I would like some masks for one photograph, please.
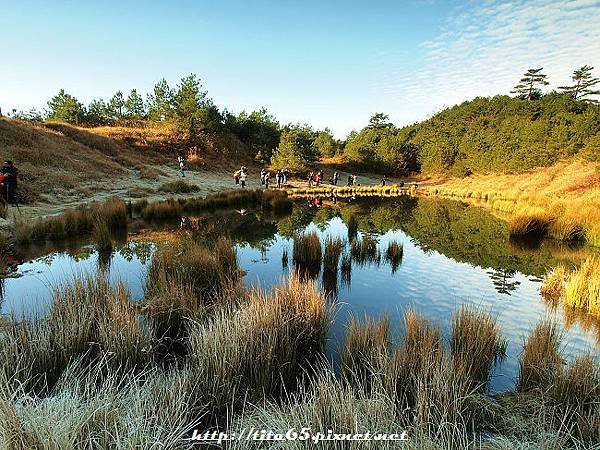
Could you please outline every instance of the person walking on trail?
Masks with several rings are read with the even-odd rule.
[[[276,177],[277,187],[278,189],[282,187],[283,175],[281,170],[278,170],[277,174],[276,172]]]
[[[178,162],[180,170],[181,176],[184,177],[185,177],[185,158],[181,156],[178,156]]]
[[[313,179],[313,175],[314,175],[312,171],[308,174],[308,186],[311,187],[312,187]]]
[[[357,177],[355,174],[351,177],[353,177],[352,181],[352,185],[354,186],[358,186]]]
[[[265,177],[266,173],[267,173],[265,169],[263,168],[260,173],[260,178],[261,186],[264,186],[265,184]]]
[[[283,183],[285,185],[287,185],[288,179],[288,171],[289,170],[285,169],[282,171]]]
[[[332,183],[333,185],[337,185],[339,175],[337,171],[334,171],[333,175],[332,176]]]
[[[387,176],[384,174],[382,179],[381,181],[381,185],[382,187],[386,185],[387,180]]]
[[[239,178],[242,190],[243,189],[244,189],[246,184],[247,174],[245,170],[242,170]]]
[[[6,160],[0,170],[0,175],[1,173],[3,177],[2,196],[3,200],[8,204],[13,205],[17,205],[17,197],[16,193],[17,189],[17,182],[18,170],[14,165],[11,160]]]
[[[353,182],[353,178],[354,179],[352,174],[349,174],[347,180],[347,186],[352,186]]]
[[[271,175],[269,171],[266,171],[265,176],[265,189],[268,189],[269,187],[270,179]]]
[[[241,170],[239,170],[234,173],[234,180],[236,185],[239,184],[241,172]]]

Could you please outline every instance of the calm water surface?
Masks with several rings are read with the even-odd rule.
[[[245,270],[244,283],[269,289],[288,276],[293,264],[291,260],[294,233],[313,230],[323,239],[330,236],[343,238],[347,253],[354,234],[348,227],[357,229],[357,239],[369,236],[377,240],[378,249],[384,256],[389,242],[396,241],[403,245],[403,259],[396,271],[384,258],[363,264],[353,262],[349,280],[329,279],[327,285],[341,303],[328,341],[328,353],[333,359],[345,332],[345,324],[350,316],[390,316],[394,340],[402,337],[402,312],[411,307],[439,325],[445,336],[449,336],[452,314],[465,304],[479,306],[496,316],[508,343],[508,358],[495,369],[491,385],[492,392],[513,388],[524,336],[544,317],[551,316],[565,327],[565,353],[569,356],[588,350],[597,355],[600,341],[600,323],[590,316],[554,307],[544,302],[539,295],[540,278],[547,269],[558,262],[575,263],[593,250],[559,247],[548,241],[533,247],[510,242],[506,224],[483,210],[456,202],[425,199],[398,198],[391,200],[360,199],[350,202],[342,199],[335,204],[326,201],[320,208],[299,203],[291,213],[283,217],[264,216],[260,212],[240,211],[219,212],[200,218],[204,226],[219,230],[237,242],[239,264]],[[112,255],[99,256],[90,245],[72,245],[68,248],[41,248],[25,250],[27,260],[17,267],[17,277],[4,279],[1,313],[20,315],[43,314],[51,302],[52,290],[69,281],[77,274],[94,273],[102,267],[113,282],[124,280],[136,301],[142,298],[145,276],[155,242],[166,236],[164,231],[130,236],[116,247]],[[177,225],[162,225],[173,233],[182,232]],[[289,256],[287,264],[282,259],[286,252]]]

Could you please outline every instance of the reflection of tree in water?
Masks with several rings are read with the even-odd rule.
[[[115,247],[115,252],[122,256],[127,262],[131,262],[135,256],[138,260],[142,263],[140,264],[145,264],[151,257],[155,247],[155,244],[151,242],[141,241],[130,241],[124,245],[120,245]]]
[[[496,270],[491,270],[487,272],[494,285],[497,292],[502,294],[511,295],[511,292],[515,291],[521,282],[513,279],[517,271],[506,269],[498,269]]]

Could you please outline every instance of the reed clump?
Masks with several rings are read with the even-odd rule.
[[[402,261],[403,255],[403,245],[396,241],[390,241],[387,248],[385,257],[386,257],[387,262],[391,265],[392,273],[395,273],[399,267]]]
[[[488,383],[490,374],[494,364],[503,359],[506,355],[507,342],[503,339],[498,325],[495,319],[488,313],[463,306],[452,318],[452,330],[450,342],[450,348],[454,362],[465,368],[467,376],[473,381],[476,389],[485,390]]]
[[[563,335],[557,324],[548,320],[544,320],[539,323],[528,337],[525,343],[523,353],[520,362],[520,368],[518,382],[518,389],[521,391],[528,391],[536,389],[542,389],[556,381],[562,369],[563,361],[560,348],[562,343]]]
[[[562,265],[558,266],[549,272],[545,277],[542,285],[541,292],[543,295],[556,301],[561,301],[568,307],[578,308],[600,317],[600,259],[596,256],[591,256],[586,259],[579,268],[570,271]]]
[[[16,220],[13,226],[13,232],[18,243],[24,244],[32,241],[53,240],[60,240],[93,233],[95,227],[98,222],[104,223],[109,231],[113,233],[127,228],[127,205],[123,200],[114,197],[101,202],[75,208],[66,209],[62,214],[38,219],[31,222],[24,220]]]
[[[344,242],[340,238],[336,238],[328,237],[325,242],[325,246],[323,260],[323,264],[324,270],[333,273],[337,273],[340,259],[344,246]]]
[[[183,180],[177,180],[161,184],[158,189],[159,192],[162,192],[176,194],[181,194],[197,192],[201,189],[197,185],[191,184]]]
[[[316,232],[308,232],[294,236],[293,245],[293,262],[297,270],[303,274],[313,277],[319,273],[321,267],[322,249],[321,243],[319,237]]]
[[[193,325],[190,331],[190,346],[191,352],[189,364],[197,381],[202,387],[201,400],[208,405],[209,414],[213,417],[226,417],[226,412],[240,411],[244,402],[259,401],[265,397],[278,398],[295,389],[301,369],[316,361],[322,354],[332,314],[332,306],[327,304],[325,296],[319,293],[314,282],[305,282],[292,275],[287,283],[277,288],[270,294],[257,290],[251,291],[246,302],[239,307],[221,309],[205,324]]]
[[[112,366],[124,369],[140,369],[146,366],[150,359],[150,340],[140,323],[132,304],[130,294],[122,283],[112,288],[105,276],[77,279],[71,284],[55,290],[51,309],[44,317],[21,321],[14,317],[3,327],[2,344],[0,351],[0,367],[5,375],[17,374],[27,385],[38,390],[50,389],[68,366],[78,358],[84,357],[88,360],[94,360],[99,357],[109,357]]]

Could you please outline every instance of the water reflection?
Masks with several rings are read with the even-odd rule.
[[[496,315],[509,344],[507,361],[496,371],[491,387],[498,390],[512,387],[523,336],[546,314],[562,320],[568,333],[568,350],[583,350],[600,340],[600,322],[575,311],[540,301],[538,281],[548,268],[559,263],[573,263],[589,255],[590,249],[559,246],[547,240],[534,248],[510,240],[507,224],[481,209],[457,202],[403,197],[391,199],[322,199],[296,205],[290,213],[282,216],[250,210],[218,211],[210,215],[191,217],[173,223],[149,224],[136,223],[128,237],[115,237],[113,251],[107,254],[99,254],[91,244],[79,242],[48,243],[23,249],[21,257],[24,262],[17,267],[20,278],[4,280],[4,300],[1,306],[3,313],[24,313],[49,301],[52,286],[85,271],[105,270],[113,281],[123,278],[136,300],[143,296],[144,277],[156,242],[170,241],[182,235],[204,242],[210,242],[224,235],[236,242],[240,264],[245,271],[244,282],[267,288],[277,284],[292,270],[297,269],[293,256],[294,236],[314,232],[323,244],[329,239],[340,239],[343,245],[335,264],[321,261],[304,274],[318,281],[330,297],[338,297],[344,304],[331,331],[330,351],[334,352],[345,333],[345,322],[350,315],[390,316],[392,332],[399,337],[402,333],[401,312],[409,307],[439,323],[444,333],[450,332],[450,316],[462,303],[480,306]]]

